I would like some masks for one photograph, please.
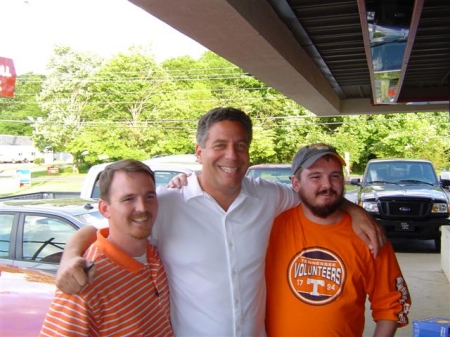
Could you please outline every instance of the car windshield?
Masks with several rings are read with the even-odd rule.
[[[373,163],[369,166],[366,177],[366,182],[374,184],[377,183],[385,183],[416,184],[424,183],[433,185],[437,184],[437,178],[431,164],[426,162],[418,162],[398,161],[400,162]]]

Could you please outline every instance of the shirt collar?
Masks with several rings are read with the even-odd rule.
[[[204,196],[204,192],[201,187],[198,178],[198,176],[195,172],[187,178],[187,186],[184,187],[184,197],[185,201],[198,197]],[[258,194],[254,184],[250,183],[252,178],[244,177],[241,187],[240,194],[249,197],[259,198]]]
[[[131,272],[138,273],[143,266],[141,263],[111,243],[107,238],[109,234],[109,228],[104,228],[97,231],[97,240],[94,244],[107,255],[110,259],[123,268]],[[157,258],[155,252],[154,247],[148,244],[147,245],[147,260],[149,261]]]

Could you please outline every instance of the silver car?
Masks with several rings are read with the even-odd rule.
[[[260,164],[254,165],[249,167],[246,175],[252,178],[258,178],[265,179],[271,181],[281,183],[290,186],[292,186],[290,178],[292,174],[291,171],[291,164]]]
[[[15,266],[26,267],[56,273],[63,251],[67,241],[75,231],[87,224],[95,224],[99,226],[107,225],[107,221],[98,210],[97,201],[74,198],[66,199],[17,200],[0,202],[0,263]]]

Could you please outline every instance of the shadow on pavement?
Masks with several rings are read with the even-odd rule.
[[[435,249],[435,245],[434,240],[427,240],[409,239],[405,239],[389,238],[390,241],[393,247],[395,252],[408,253],[422,253],[439,254],[439,252]]]

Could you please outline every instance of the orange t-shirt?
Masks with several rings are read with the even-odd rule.
[[[301,205],[283,213],[275,219],[269,243],[266,260],[267,303],[266,328],[268,336],[361,336],[364,329],[364,318],[366,295],[371,302],[373,320],[390,320],[397,321],[399,327],[408,324],[407,315],[411,301],[408,290],[391,245],[387,242],[376,259],[372,257],[368,248],[352,229],[350,216],[346,213],[338,223],[329,225],[321,225],[310,221],[304,216]]]

